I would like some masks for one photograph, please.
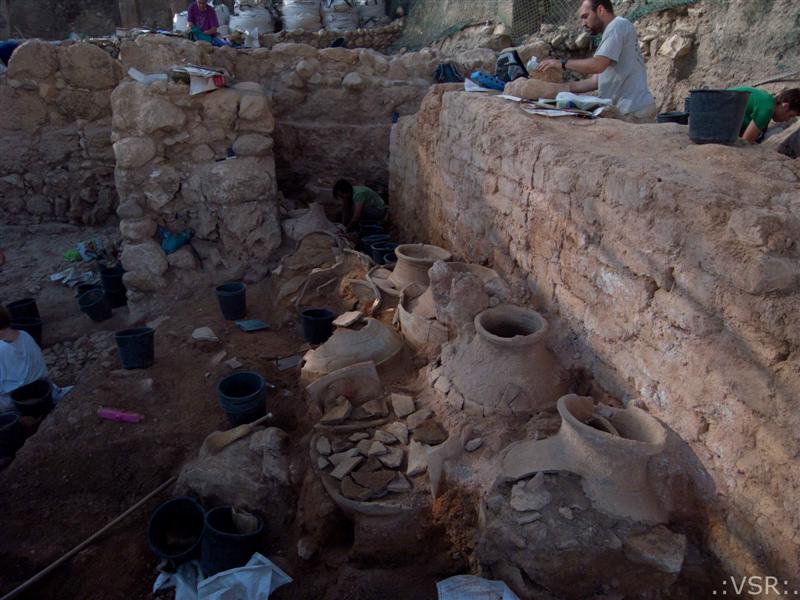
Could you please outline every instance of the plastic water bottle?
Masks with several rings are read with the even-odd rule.
[[[527,70],[530,72],[536,71],[538,68],[538,61],[537,57],[533,56],[528,62],[526,66]]]

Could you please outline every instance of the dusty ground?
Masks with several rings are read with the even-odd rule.
[[[289,433],[291,469],[298,497],[306,468],[309,426],[296,370],[279,372],[272,361],[301,351],[305,345],[296,321],[272,331],[245,334],[221,318],[212,289],[198,289],[193,296],[168,310],[156,333],[156,365],[144,371],[121,371],[116,349],[91,355],[76,373],[75,390],[48,416],[7,469],[0,473],[0,566],[0,592],[5,593],[52,562],[174,474],[195,453],[208,432],[226,427],[226,419],[216,400],[215,384],[232,370],[223,363],[211,368],[210,357],[222,350],[279,387],[268,399],[268,409],[276,415],[274,424]],[[339,530],[321,556],[305,563],[296,554],[298,523],[284,532],[270,532],[261,551],[285,568],[296,581],[273,596],[280,599],[422,599],[435,597],[435,580],[463,571],[463,562],[449,555],[443,524],[434,520],[426,531],[440,543],[429,545],[442,559],[411,555],[409,560],[364,559],[352,551],[353,527],[342,517]],[[62,267],[62,252],[87,235],[76,228],[58,225],[38,228],[2,227],[0,233],[8,258],[0,284],[2,302],[33,293],[36,297],[45,323],[44,347],[73,340],[88,333],[113,339],[113,331],[126,326],[127,309],[117,310],[113,319],[96,325],[77,310],[71,289],[43,280],[46,275]],[[164,493],[44,580],[21,598],[84,598],[125,599],[150,598],[157,561],[146,546],[146,528],[149,512],[170,494]],[[248,316],[272,322],[270,281],[248,287]],[[100,420],[95,413],[100,405],[139,412],[146,417],[141,424],[123,424]],[[210,326],[221,340],[216,343],[191,341],[191,332],[198,326]]]

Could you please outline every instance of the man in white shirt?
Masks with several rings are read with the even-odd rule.
[[[16,410],[9,394],[18,388],[38,380],[47,378],[48,373],[41,349],[27,332],[14,330],[10,325],[10,317],[8,311],[0,305],[0,413]]]
[[[569,84],[569,92],[584,93],[598,90],[599,97],[610,99],[626,120],[634,122],[654,122],[657,112],[655,101],[648,88],[646,70],[636,31],[631,22],[622,17],[615,16],[612,0],[584,0],[581,5],[580,16],[584,29],[592,35],[603,34],[602,42],[592,58],[584,59],[546,59],[540,63],[539,70],[557,69],[573,71],[588,76],[586,79]]]

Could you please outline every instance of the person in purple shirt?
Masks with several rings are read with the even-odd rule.
[[[208,5],[208,0],[197,0],[188,7],[188,22],[194,39],[211,42],[216,37],[219,24],[216,12],[214,8]]]

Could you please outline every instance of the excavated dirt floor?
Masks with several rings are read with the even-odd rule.
[[[215,384],[232,370],[223,362],[212,368],[210,358],[222,350],[243,362],[243,368],[258,371],[279,388],[269,394],[268,409],[275,415],[274,424],[288,433],[291,480],[298,498],[308,465],[308,445],[311,426],[296,369],[279,372],[272,361],[307,350],[297,320],[264,332],[246,334],[222,319],[212,288],[196,290],[192,297],[174,303],[156,330],[156,365],[144,371],[121,371],[112,333],[125,326],[126,309],[117,309],[112,320],[95,324],[77,310],[72,289],[43,280],[46,275],[64,267],[62,252],[93,233],[113,235],[113,229],[89,231],[67,225],[0,228],[7,259],[0,281],[0,298],[4,302],[34,294],[45,322],[44,349],[94,333],[102,348],[83,352],[84,366],[56,379],[59,384],[71,383],[67,374],[77,373],[75,389],[41,424],[0,477],[0,591],[7,592],[82,541],[177,472],[185,461],[194,457],[207,433],[228,426],[215,394]],[[435,597],[435,580],[468,571],[457,535],[447,535],[447,523],[473,524],[475,520],[458,507],[460,499],[446,497],[438,502],[418,546],[411,552],[412,563],[396,564],[375,555],[366,560],[352,552],[353,526],[341,517],[335,537],[310,563],[297,557],[298,520],[284,531],[269,532],[260,550],[292,575],[295,582],[272,595],[277,599],[422,599]],[[21,598],[86,598],[123,599],[150,598],[158,562],[147,546],[146,529],[149,512],[170,495],[166,491],[45,579]],[[248,288],[248,316],[272,322],[270,279]],[[138,425],[103,421],[94,414],[101,405],[142,413],[146,419]],[[220,342],[192,342],[191,331],[200,326],[212,327]]]

